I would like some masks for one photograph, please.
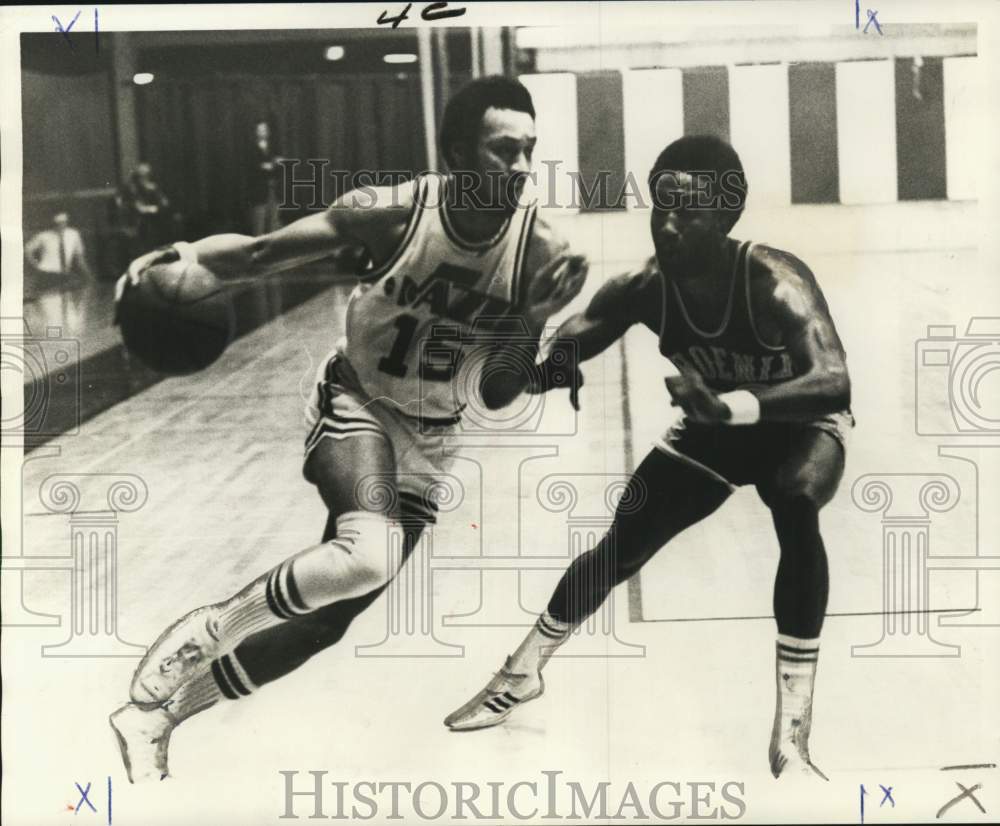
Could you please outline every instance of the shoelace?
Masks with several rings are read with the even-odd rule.
[[[487,692],[493,695],[499,695],[503,693],[502,691],[492,687],[495,681],[501,677],[505,679],[515,678],[518,685],[529,675],[525,674],[519,674],[502,669],[494,673],[486,688]]]

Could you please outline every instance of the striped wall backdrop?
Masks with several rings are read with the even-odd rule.
[[[791,204],[866,204],[921,200],[970,200],[976,197],[978,131],[975,56],[961,56],[743,65],[541,73],[520,76],[534,98],[539,139],[535,155],[541,195],[569,204],[573,186],[566,172],[579,170],[585,181],[592,181],[600,170],[608,170],[611,197],[602,208],[621,209],[636,206],[635,197],[617,198],[630,171],[640,186],[660,149],[684,134],[714,134],[731,141],[743,160],[750,187],[749,203],[754,206],[779,206]],[[558,175],[547,174],[546,160],[559,162]]]

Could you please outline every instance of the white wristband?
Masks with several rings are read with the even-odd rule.
[[[726,424],[735,425],[747,425],[757,423],[760,419],[760,404],[758,398],[751,392],[747,390],[737,390],[720,394],[718,398],[729,407],[730,417]]]
[[[192,244],[188,242],[179,241],[172,244],[173,247],[178,253],[180,260],[191,263],[198,263],[198,255]]]

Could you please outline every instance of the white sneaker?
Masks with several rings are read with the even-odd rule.
[[[130,783],[139,783],[165,779],[169,774],[167,765],[169,738],[176,723],[165,710],[158,708],[144,710],[130,702],[110,715],[109,722],[115,734]]]
[[[467,703],[445,718],[444,724],[454,731],[469,731],[494,726],[502,722],[518,707],[524,703],[541,696],[544,691],[544,683],[540,671],[533,674],[519,674],[512,671],[510,657],[483,690]]]
[[[171,697],[180,685],[207,670],[212,660],[226,652],[221,644],[217,608],[210,606],[195,610],[176,622],[165,631],[149,649],[139,664],[133,676],[129,692],[134,703],[159,705]]]

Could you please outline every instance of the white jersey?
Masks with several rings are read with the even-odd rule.
[[[475,384],[470,374],[475,370],[475,359],[469,359],[469,332],[476,317],[505,315],[518,300],[527,243],[533,228],[536,205],[518,207],[494,237],[478,244],[461,239],[451,224],[443,204],[444,177],[429,172],[413,181],[415,204],[401,244],[392,259],[372,273],[367,273],[353,292],[347,309],[346,338],[338,348],[352,365],[367,395],[395,404],[405,414],[427,418],[451,418],[459,414]]]

